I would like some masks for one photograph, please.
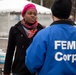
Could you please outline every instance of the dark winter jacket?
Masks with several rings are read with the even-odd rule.
[[[11,27],[9,34],[9,37],[7,50],[6,59],[5,58],[6,62],[5,60],[4,70],[4,74],[10,74],[12,68],[12,73],[18,74],[21,75],[33,75],[31,74],[30,74],[29,70],[26,68],[25,63],[25,53],[26,55],[25,51],[31,43],[33,38],[32,36],[32,38],[28,38],[26,34],[24,29],[23,28],[21,24],[21,20],[20,22],[18,22],[15,26]],[[40,30],[43,29],[43,26],[39,24],[38,25],[37,27],[38,31],[36,33]],[[14,54],[14,58],[13,56]],[[12,62],[13,60],[13,64]]]

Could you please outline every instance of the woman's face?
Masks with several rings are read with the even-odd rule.
[[[29,23],[35,23],[37,19],[37,11],[34,9],[29,9],[29,11],[28,9],[24,15],[25,22],[26,21]]]

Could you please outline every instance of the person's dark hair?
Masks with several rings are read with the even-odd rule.
[[[72,1],[70,0],[55,0],[52,6],[51,5],[52,14],[56,17],[62,19],[68,19],[71,13],[72,7]]]

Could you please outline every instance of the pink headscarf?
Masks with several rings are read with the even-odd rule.
[[[36,6],[34,4],[30,3],[26,5],[25,5],[22,11],[22,17],[23,17],[27,10],[31,9],[35,9],[37,12]]]

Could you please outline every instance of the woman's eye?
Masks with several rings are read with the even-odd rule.
[[[38,16],[36,15],[38,14],[34,13],[35,16]]]
[[[30,12],[27,14],[36,16],[37,14],[38,13],[34,13]]]
[[[33,13],[30,12],[27,14],[31,15]]]

